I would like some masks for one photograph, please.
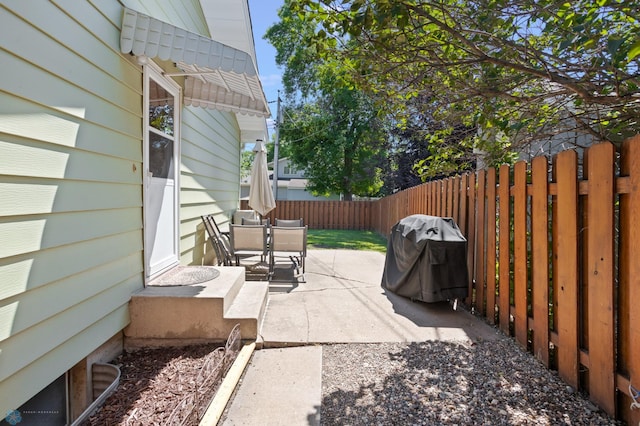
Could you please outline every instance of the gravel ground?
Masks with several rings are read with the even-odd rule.
[[[440,342],[330,345],[323,347],[323,365],[321,425],[614,425],[618,424],[540,363],[508,338],[471,344]]]
[[[321,425],[558,425],[619,425],[581,395],[563,383],[555,373],[548,370],[509,338],[476,343],[428,342],[324,345],[323,354]],[[84,424],[90,425],[156,425],[175,424],[168,419],[176,404],[194,389],[206,361],[216,357],[216,345],[141,351],[123,354],[114,361],[122,370],[121,384],[99,411]],[[208,397],[215,392],[216,383]],[[185,422],[196,425],[197,420]]]

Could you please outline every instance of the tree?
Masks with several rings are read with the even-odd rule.
[[[245,149],[241,151],[241,156],[240,160],[241,162],[240,167],[241,173],[241,177],[246,177],[250,175],[253,162],[255,154],[252,150],[247,150]]]
[[[435,101],[421,95],[406,101],[402,122],[392,122],[390,132],[393,141],[390,156],[391,165],[388,175],[385,179],[385,183],[388,187],[387,193],[408,188],[420,184],[425,177],[438,178],[449,175],[453,170],[458,171],[470,170],[474,168],[476,159],[472,147],[464,142],[478,130],[474,127],[468,127],[461,123],[443,121],[436,119],[433,115],[430,107]],[[432,141],[433,135],[438,135],[437,142]],[[424,173],[427,168],[430,173]]]
[[[377,196],[382,186],[382,168],[386,155],[384,135],[381,130],[380,121],[366,99],[356,91],[344,89],[339,94],[334,92],[330,99],[321,98],[285,110],[287,119],[283,123],[280,134],[289,146],[293,163],[297,165],[304,165],[305,175],[309,180],[308,188],[312,193],[326,195],[333,193],[342,193],[345,200],[352,200],[352,195],[369,196]]]
[[[265,36],[277,50],[276,62],[285,68],[283,79],[285,91],[284,121],[280,130],[281,145],[288,146],[293,164],[304,169],[309,182],[308,189],[317,194],[342,193],[345,200],[351,200],[353,195],[368,196],[377,195],[382,186],[381,169],[385,153],[386,141],[375,103],[354,85],[350,74],[344,71],[344,64],[322,58],[317,54],[311,41],[315,33],[313,23],[299,19],[299,15],[291,13],[290,0],[286,0],[279,12],[281,21],[269,28]]]
[[[291,4],[291,12],[299,14],[315,28],[314,49],[321,57],[335,61],[339,54],[360,87],[383,95],[399,111],[408,99],[421,95],[442,100],[429,105],[434,117],[470,127],[478,126],[483,131],[467,139],[467,143],[486,152],[491,162],[503,161],[503,153],[534,140],[570,131],[587,134],[596,139],[618,142],[639,131],[640,99],[640,5],[636,2],[608,0],[565,2],[546,0],[360,0],[343,1],[322,0],[297,0]]]

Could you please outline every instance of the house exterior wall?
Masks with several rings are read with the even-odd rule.
[[[296,173],[291,173],[290,160],[287,158],[283,158],[278,160],[278,177],[281,178],[291,179],[292,178],[305,178],[304,170],[300,170],[294,169]]]
[[[292,179],[305,179],[305,175],[304,170],[293,169],[293,174],[290,165],[290,160],[287,158],[283,158],[278,160],[278,176],[279,180],[278,187],[278,199],[283,200],[297,200],[301,201],[328,200],[340,200],[340,194],[332,194],[328,196],[315,196],[308,191],[297,182],[294,185]]]
[[[325,197],[317,197],[312,194],[306,190],[302,188],[288,188],[285,194],[287,200],[310,201],[316,201],[320,200],[327,201],[336,201],[340,200],[340,196],[333,194],[329,196]]]
[[[120,3],[129,8],[178,27],[209,37],[210,36],[199,0],[119,0]],[[108,0],[115,3],[119,1],[118,0]],[[91,0],[92,4],[100,1]]]
[[[62,3],[0,0],[0,157],[0,396],[0,412],[4,413],[20,405],[117,334],[129,323],[129,296],[144,286],[142,154],[142,69],[131,56],[120,54],[119,41],[123,4],[181,27],[206,34],[206,25],[198,1],[75,1]],[[215,212],[226,215],[238,207],[239,181],[239,130],[234,114],[189,107],[183,109],[180,214],[181,262],[187,264],[202,263],[206,252],[199,214]]]
[[[206,214],[216,214],[216,222],[221,226],[225,227],[233,213],[239,206],[240,158],[240,134],[234,114],[195,107],[185,107],[183,111],[180,210],[180,230],[181,236],[180,245],[181,263],[194,265],[213,264],[214,251],[207,241],[207,236],[200,216]]]

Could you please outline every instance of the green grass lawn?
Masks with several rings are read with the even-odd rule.
[[[325,248],[336,249],[371,250],[385,253],[387,245],[386,239],[374,232],[370,231],[342,230],[323,230],[309,229],[307,239],[308,248],[313,249],[321,249]]]

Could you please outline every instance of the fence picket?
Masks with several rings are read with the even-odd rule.
[[[442,182],[443,181],[439,180],[433,183],[434,189],[434,194],[433,192],[435,207],[434,215],[436,216],[440,216],[441,202],[442,202],[441,195],[441,190]]]
[[[453,217],[453,178],[449,178],[446,180],[447,196],[447,207],[446,216],[449,217]]]
[[[437,216],[438,212],[438,207],[439,205],[437,195],[437,188],[438,184],[437,181],[432,181],[431,184],[430,195],[432,203],[431,211],[431,215]]]
[[[614,219],[614,146],[608,142],[589,147],[587,166],[588,190],[587,207],[589,234],[588,232],[587,263],[586,268],[589,295],[588,299],[589,359],[589,397],[609,413],[615,413],[614,372],[615,351],[614,334],[614,256],[613,241]]]
[[[527,183],[527,164],[523,161],[515,163],[514,170],[514,205],[513,209],[514,247],[514,284],[515,334],[516,340],[522,347],[527,348],[528,342],[528,337],[527,268],[528,263],[527,242],[527,199],[526,195]]]
[[[475,305],[477,313],[484,316],[485,312],[485,288],[486,284],[485,245],[486,228],[485,223],[486,199],[485,195],[486,191],[486,171],[480,169],[477,173],[476,219],[476,238],[475,242],[476,246],[475,251],[476,260],[475,273]]]
[[[497,237],[496,228],[496,171],[494,167],[487,170],[487,187],[486,191],[487,197],[486,201],[487,207],[487,224],[486,233],[487,237],[486,260],[486,318],[490,324],[495,324],[496,300],[496,241]]]
[[[510,270],[511,258],[510,241],[511,228],[510,219],[511,215],[510,184],[510,168],[507,164],[500,167],[499,178],[499,267],[499,317],[500,327],[503,332],[508,335],[510,334],[510,287],[511,279]]]
[[[533,159],[531,166],[532,178],[532,194],[531,207],[532,225],[531,229],[532,245],[532,300],[533,322],[533,353],[545,366],[549,366],[549,226],[548,211],[549,207],[548,192],[548,162],[546,157],[541,156]]]
[[[430,206],[429,191],[429,184],[427,183],[423,183],[425,184],[420,185],[421,201],[421,208],[420,213],[423,214],[428,214]]]
[[[579,311],[578,264],[578,204],[577,155],[575,151],[569,150],[561,153],[556,156],[553,170],[557,187],[556,205],[557,215],[556,238],[553,247],[556,269],[554,273],[556,286],[553,293],[557,294],[554,315],[557,325],[558,340],[557,355],[558,373],[569,384],[577,389],[579,384]]]
[[[453,178],[453,186],[452,190],[453,196],[452,205],[453,209],[452,216],[454,220],[458,225],[459,221],[459,208],[460,180],[460,176],[458,175]]]
[[[640,247],[638,243],[640,236],[640,223],[636,216],[640,209],[640,135],[624,142],[622,150],[621,174],[629,176],[630,184],[630,192],[620,196],[620,241],[620,285],[619,308],[620,329],[619,336],[622,367],[628,371],[630,384],[640,390],[640,261]],[[640,424],[640,409],[636,409],[629,412],[628,424]],[[624,406],[629,406],[632,401],[628,396],[627,389],[621,389],[626,396]]]
[[[468,176],[468,186],[466,194],[467,200],[467,227],[468,253],[467,257],[469,280],[469,285],[468,296],[465,303],[471,307],[473,300],[475,269],[475,233],[476,209],[475,205],[476,191],[476,177],[475,173],[470,173]]]
[[[468,179],[468,173],[461,176],[460,188],[459,205],[459,219],[458,224],[463,234],[468,240],[467,227],[467,211],[468,201],[467,197]]]

